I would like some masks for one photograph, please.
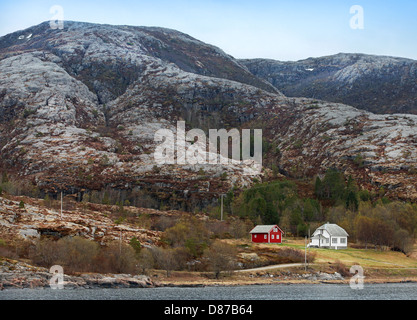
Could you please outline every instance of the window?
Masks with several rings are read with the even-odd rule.
[[[340,239],[340,243],[341,243],[345,244],[346,242],[346,238],[342,238]]]
[[[279,234],[278,234],[276,239],[279,239]]]
[[[274,239],[274,235],[270,236],[273,238],[271,239]]]
[[[267,239],[267,235],[265,233],[264,238],[265,239]]]
[[[332,243],[337,243],[337,238],[332,238]]]
[[[257,238],[257,234],[256,235],[255,233],[254,238]]]

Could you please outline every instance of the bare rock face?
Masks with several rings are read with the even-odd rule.
[[[0,290],[11,289],[23,289],[27,288],[34,289],[51,289],[50,281],[53,276],[46,268],[32,266],[25,263],[7,259],[2,259],[0,262]],[[61,289],[74,289],[81,288],[85,289],[104,288],[151,288],[157,285],[151,278],[145,275],[115,274],[97,274],[91,273],[77,276],[64,275]]]
[[[417,199],[415,161],[417,154],[416,144],[417,132],[415,126],[417,115],[400,114],[392,115],[378,115],[341,104],[329,103],[302,98],[288,99],[286,105],[291,108],[291,112],[281,113],[281,117],[277,116],[271,124],[270,130],[277,132],[273,140],[281,151],[281,166],[287,170],[287,174],[297,177],[309,176],[333,167],[338,168],[344,172],[347,176],[351,175],[363,186],[369,189],[376,189],[383,187],[387,192],[387,196],[397,197],[403,199]],[[280,130],[275,131],[278,126]]]
[[[357,108],[381,114],[388,113],[406,113],[417,114],[417,88],[416,84],[417,74],[417,61],[403,58],[341,53],[339,54],[325,57],[313,58],[292,62],[288,62],[263,59],[255,59],[239,60],[255,75],[269,82],[286,95],[293,97],[307,97],[351,105]]]
[[[53,56],[49,55],[48,58],[43,52],[32,52],[4,59],[0,61],[0,67],[2,71],[2,75],[0,85],[2,88],[3,106],[7,106],[7,101],[24,101],[26,109],[14,111],[23,111],[23,115],[27,117],[32,114],[37,114],[36,122],[27,121],[26,125],[33,126],[39,126],[41,122],[48,123],[60,122],[66,125],[76,125],[80,126],[83,123],[88,123],[94,119],[93,112],[97,108],[98,104],[97,97],[89,91],[87,87],[81,82],[70,76],[65,70],[54,63],[47,60],[49,58],[53,60]]]
[[[151,27],[115,26],[65,21],[63,30],[52,30],[47,22],[23,31],[4,36],[0,41],[0,58],[21,53],[23,51],[34,51],[38,49],[49,52],[60,58],[59,63],[72,75],[80,79],[89,86],[91,90],[96,92],[102,102],[105,103],[122,94],[143,70],[145,64],[162,61],[175,64],[184,71],[214,77],[229,79],[256,86],[274,92],[278,92],[272,85],[254,76],[242,65],[236,60],[226,54],[219,48],[206,44],[178,31],[168,29]]]
[[[263,139],[275,148],[264,151],[264,165],[276,165],[289,176],[314,176],[333,166],[353,175],[366,188],[386,187],[390,196],[406,199],[416,199],[416,115],[377,115],[345,105],[304,98],[287,98],[270,84],[253,75],[244,64],[216,48],[173,30],[157,28],[99,25],[65,21],[65,30],[52,30],[46,23],[0,38],[0,142],[2,167],[31,181],[45,192],[55,193],[61,190],[80,194],[85,190],[100,190],[105,188],[146,190],[159,199],[175,198],[178,203],[209,204],[233,187],[240,188],[251,185],[253,178],[262,179],[265,171],[253,176],[247,174],[248,166],[239,162],[226,165],[155,165],[153,154],[158,143],[154,141],[155,132],[160,129],[176,130],[177,121],[185,121],[187,130],[199,128],[207,133],[208,129],[241,128],[263,129]],[[359,69],[334,70],[334,79],[357,82],[368,62],[356,62]],[[343,65],[347,68],[352,65],[348,58]],[[388,59],[383,65],[397,63]],[[33,234],[29,227],[24,233]]]
[[[100,189],[108,185],[122,188],[135,186],[150,187],[155,186],[155,179],[163,179],[169,191],[206,188],[209,181],[194,181],[202,166],[190,166],[158,169],[157,178],[154,173],[155,163],[152,155],[155,147],[154,134],[159,129],[175,129],[176,121],[200,110],[187,110],[205,104],[209,99],[214,108],[222,109],[223,97],[227,95],[230,102],[248,97],[260,89],[237,82],[211,77],[219,76],[253,84],[276,93],[275,88],[254,76],[244,67],[217,48],[202,43],[176,31],[156,28],[117,27],[68,22],[64,31],[51,30],[44,24],[4,37],[0,40],[1,73],[0,88],[0,109],[2,137],[1,143],[3,160],[7,167],[30,179],[47,192],[71,188],[76,191],[83,188]],[[228,167],[214,166],[206,169],[216,181],[226,170],[231,182],[246,185],[251,179],[241,178],[243,168],[232,164]],[[226,126],[221,115],[212,125]],[[204,123],[204,116],[200,116],[197,125]],[[199,88],[194,88],[196,80],[201,81]],[[225,191],[231,186],[223,183]]]
[[[46,208],[40,205],[25,204],[25,208],[20,208],[18,201],[9,200],[0,197],[0,233],[3,240],[11,240],[17,238],[23,239],[31,241],[41,238],[41,236],[48,236],[56,238],[79,236],[89,240],[93,240],[103,245],[105,245],[113,241],[120,241],[120,239],[128,244],[132,238],[136,238],[142,243],[149,243],[158,244],[160,240],[161,232],[143,229],[133,224],[125,223],[117,223],[110,218],[109,208],[101,206],[100,211],[88,210],[73,210],[69,212],[64,210],[62,214],[55,210]],[[134,208],[138,214],[160,214],[160,212],[156,212],[151,209],[146,209]]]

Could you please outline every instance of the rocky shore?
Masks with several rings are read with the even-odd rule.
[[[156,273],[152,278],[146,275],[114,274],[109,274],[89,273],[74,275],[64,275],[63,288],[67,290],[76,289],[105,289],[172,287],[196,287],[219,286],[227,286],[281,284],[339,284],[343,283],[348,284],[350,278],[344,276],[337,272],[327,272],[310,270],[310,272],[296,272],[289,270],[274,271],[276,272],[263,271],[247,273],[235,273],[231,276],[219,279],[211,279],[198,273],[193,274],[178,272],[175,276],[167,278],[161,273]],[[50,281],[54,275],[48,269],[27,264],[21,261],[17,261],[3,258],[0,262],[0,290],[11,289],[51,289]],[[370,277],[366,276],[366,283],[398,283],[417,282],[417,278],[413,277],[388,277],[376,274]]]
[[[8,289],[39,288],[50,288],[50,281],[53,276],[46,268],[35,267],[24,263],[10,260],[2,260],[0,263],[0,290]],[[86,288],[84,289],[105,288],[149,288],[157,286],[148,276],[144,275],[114,274],[103,274],[89,273],[74,276],[64,275],[63,287],[67,289]]]
[[[345,279],[338,273],[331,274],[320,272],[315,272],[302,275],[284,271],[279,275],[270,273],[254,274],[249,275],[243,279],[231,279],[224,281],[214,282],[201,279],[192,281],[181,281],[179,278],[174,281],[166,281],[156,282],[146,275],[112,274],[87,273],[76,275],[64,275],[62,284],[64,289],[76,289],[81,288],[86,289],[109,288],[151,288],[160,286],[179,287],[221,285],[258,284],[265,284],[265,280],[270,283],[283,282],[290,282],[297,280],[303,282],[319,282],[341,280]],[[0,260],[0,290],[9,289],[16,289],[33,288],[31,289],[51,288],[50,281],[54,275],[48,269],[27,264],[21,261],[7,259]]]
[[[250,274],[249,277],[254,278],[264,278],[275,279],[276,281],[307,280],[313,282],[320,281],[318,282],[327,281],[331,281],[346,280],[340,273],[336,272],[332,273],[328,273],[319,271],[315,272],[301,274],[299,273],[295,273],[288,271],[284,271],[279,274],[266,272],[262,274],[256,273],[258,274]]]

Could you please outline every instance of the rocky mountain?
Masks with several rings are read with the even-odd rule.
[[[155,145],[154,134],[158,128],[175,129],[176,120],[185,119],[192,122],[202,123],[191,109],[196,106],[209,114],[212,121],[223,128],[227,123],[216,114],[223,104],[252,105],[246,99],[264,88],[279,95],[276,89],[267,83],[253,76],[249,71],[219,49],[202,43],[188,36],[172,30],[156,28],[117,27],[71,22],[65,22],[65,30],[51,30],[48,23],[2,37],[0,41],[1,72],[0,89],[1,106],[0,110],[1,130],[2,163],[10,170],[31,178],[41,188],[52,192],[68,188],[73,192],[78,192],[82,189],[100,189],[107,185],[124,188],[144,187],[173,190],[190,191],[189,195],[199,197],[198,193],[200,189],[211,191],[206,177],[199,168],[159,168],[156,181],[153,177],[156,170],[152,152]],[[216,175],[220,184],[228,185],[220,181],[220,175],[229,169],[233,183],[233,165],[231,169],[214,167],[207,169],[210,176],[211,185],[217,192],[223,189],[216,187]]]
[[[68,205],[62,211],[46,206],[43,200],[22,197],[7,199],[0,196],[0,233],[3,241],[11,241],[18,236],[23,239],[35,239],[44,236],[48,236],[58,238],[69,236],[78,236],[104,244],[120,240],[120,235],[122,235],[122,241],[127,244],[134,236],[143,244],[160,244],[161,231],[148,230],[129,220],[115,221],[114,218],[118,208],[117,206],[104,205],[91,203],[87,206],[80,204],[75,204],[69,208]],[[174,210],[162,212],[154,209],[150,209],[133,207],[125,207],[131,217],[146,215],[151,219],[157,219],[161,217],[170,217],[176,219],[187,214],[186,212],[174,211]],[[19,206],[20,200],[25,202],[24,207]]]
[[[285,94],[292,97],[306,97],[347,104],[357,108],[377,113],[406,113],[417,114],[417,61],[403,58],[357,54],[349,54],[341,53],[336,55],[317,58],[311,58],[294,62],[289,62],[261,59],[239,60],[255,75],[268,81]]]
[[[145,206],[178,208],[191,211],[217,202],[219,195],[233,188],[241,189],[252,184],[254,180],[267,179],[274,164],[289,177],[312,177],[334,166],[357,178],[363,187],[378,189],[383,185],[389,197],[417,200],[417,115],[377,115],[342,104],[303,98],[288,98],[267,82],[252,75],[243,64],[219,49],[201,42],[179,32],[160,28],[100,25],[66,21],[64,30],[53,30],[45,23],[0,38],[0,141],[2,170],[30,181],[45,194],[55,195],[60,191],[73,194],[81,201],[86,194],[102,189],[125,191],[138,197],[148,197]],[[246,163],[179,165],[156,165],[153,154],[158,143],[153,140],[157,129],[169,129],[176,133],[177,121],[185,121],[187,130],[198,127],[207,133],[208,129],[235,128],[263,129],[264,146],[263,162],[265,169],[259,174],[252,175]]]
[[[52,30],[48,21],[37,26],[2,37],[0,43],[0,59],[25,52],[33,52],[39,49],[43,52],[53,54],[61,59],[60,64],[69,74],[86,84],[91,91],[97,94],[100,103],[106,103],[122,94],[144,69],[143,57],[148,57],[147,65],[156,59],[174,64],[184,71],[206,76],[228,79],[251,85],[273,92],[278,92],[272,85],[254,76],[241,64],[218,48],[204,43],[178,31],[154,27],[112,26],[66,21],[64,30]]]

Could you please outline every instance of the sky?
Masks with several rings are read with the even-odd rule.
[[[108,1],[68,0],[0,0],[0,36],[54,19],[54,14],[50,12],[51,7],[58,5],[62,8],[64,20],[68,20],[118,25],[155,26],[170,28],[183,32],[199,40],[217,46],[235,58],[267,58],[285,61],[292,61],[341,53],[359,53],[394,56],[417,59],[417,0],[399,0],[395,1],[379,0],[260,0],[256,1],[238,0],[156,0],[149,1],[133,0]]]

